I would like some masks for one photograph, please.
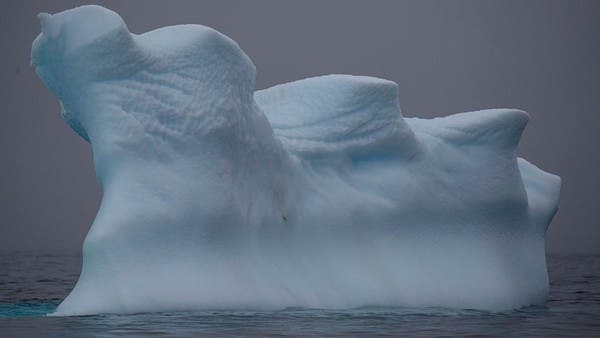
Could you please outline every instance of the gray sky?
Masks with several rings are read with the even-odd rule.
[[[94,2],[119,12],[132,32],[139,33],[166,25],[195,23],[213,27],[237,41],[258,67],[257,89],[310,76],[334,73],[377,76],[399,83],[401,107],[405,116],[432,117],[458,112],[498,107],[520,108],[529,112],[532,118],[521,141],[520,154],[545,170],[560,175],[563,179],[560,209],[547,233],[547,250],[552,253],[600,253],[600,209],[598,196],[600,164],[596,148],[600,145],[600,19],[600,1],[219,1],[98,1]],[[79,249],[99,205],[101,193],[94,174],[90,146],[60,119],[58,102],[43,85],[29,65],[30,44],[39,32],[38,12],[56,12],[92,1],[43,1],[3,0],[0,4],[0,160],[0,249]]]

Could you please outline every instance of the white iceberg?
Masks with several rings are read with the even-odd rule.
[[[55,312],[60,315],[202,309],[276,309],[288,307],[349,308],[364,306],[438,306],[499,311],[544,302],[549,291],[543,237],[558,205],[560,178],[542,171],[516,155],[516,147],[529,115],[513,108],[486,110],[433,119],[402,118],[395,82],[363,76],[333,75],[306,79],[254,92],[255,68],[248,56],[229,38],[212,29],[194,24],[166,27],[138,35],[130,33],[119,15],[100,6],[83,6],[52,15],[40,14],[42,32],[33,43],[31,58],[39,76],[61,102],[63,119],[92,145],[96,172],[103,191],[103,202],[83,245],[83,268],[76,286]]]

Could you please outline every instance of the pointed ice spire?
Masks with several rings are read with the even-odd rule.
[[[50,39],[55,39],[59,36],[60,32],[60,22],[50,14],[46,13],[39,13],[37,17],[40,21],[42,33],[45,36]]]

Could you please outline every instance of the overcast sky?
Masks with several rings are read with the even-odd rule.
[[[306,77],[334,73],[377,76],[399,83],[401,107],[406,117],[433,117],[458,112],[498,107],[520,108],[529,112],[531,119],[519,146],[519,154],[545,170],[560,175],[563,180],[560,208],[547,234],[547,251],[553,253],[600,253],[600,210],[598,192],[600,185],[600,161],[598,157],[600,110],[600,1],[217,1],[98,1],[94,2],[119,12],[132,32],[139,33],[166,25],[194,23],[213,27],[237,41],[258,67],[257,89]],[[29,65],[30,45],[39,31],[37,12],[56,12],[92,1],[43,1],[3,0],[0,4],[0,117],[0,249],[79,249],[98,208],[101,194],[93,169],[90,146],[72,131],[60,118],[58,102],[44,86]]]

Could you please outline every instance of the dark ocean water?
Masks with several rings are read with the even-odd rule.
[[[492,336],[505,337],[538,336],[542,337],[557,336],[573,337],[578,336],[600,337],[600,256],[548,256],[551,292],[546,305],[525,308],[504,313],[492,313],[470,310],[390,308],[365,308],[339,311],[308,309],[289,309],[278,311],[212,311],[66,317],[48,317],[73,286],[79,274],[81,259],[78,254],[18,252],[0,254],[0,337],[163,337],[242,336],[400,336],[430,337],[439,336]]]

